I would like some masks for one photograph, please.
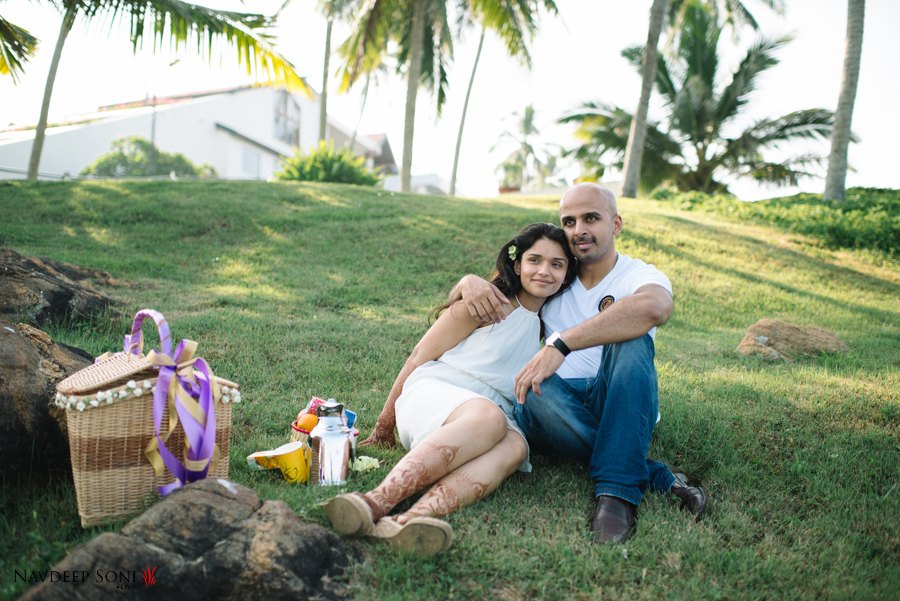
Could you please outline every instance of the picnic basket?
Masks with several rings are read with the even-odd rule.
[[[55,404],[66,411],[73,478],[82,526],[87,527],[119,520],[140,512],[157,498],[188,482],[208,477],[227,478],[233,402],[240,402],[239,384],[214,376],[205,360],[195,355],[197,343],[183,339],[173,352],[168,324],[162,314],[148,308],[136,313],[130,334],[125,336],[123,352],[99,356],[95,362],[58,383]],[[143,353],[142,323],[149,316],[157,325],[161,349]]]

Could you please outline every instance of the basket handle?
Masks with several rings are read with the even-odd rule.
[[[141,356],[143,349],[143,340],[142,329],[144,318],[149,317],[155,322],[159,335],[162,352],[169,357],[173,357],[172,350],[172,343],[170,330],[167,322],[164,316],[160,313],[151,309],[142,309],[136,313],[130,334],[124,337],[124,352]]]

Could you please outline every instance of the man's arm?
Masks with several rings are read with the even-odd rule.
[[[670,317],[674,308],[672,296],[664,287],[654,284],[650,284],[641,287],[632,295],[619,300],[591,318],[560,333],[562,339],[571,351],[635,339],[645,334],[654,327],[664,324]],[[515,379],[515,390],[518,403],[523,404],[529,388],[540,396],[540,384],[559,369],[565,357],[553,346],[544,346],[522,369]]]
[[[507,314],[504,310],[503,305],[509,305],[510,301],[500,291],[496,286],[473,274],[469,274],[463,277],[452,289],[449,296],[450,300],[461,298],[470,316],[474,319],[484,323],[498,323],[505,318]]]
[[[674,306],[671,294],[664,287],[654,284],[648,284],[638,289],[634,294],[621,299],[589,319],[560,333],[563,340],[572,351],[634,339],[646,334],[651,329],[665,323],[671,316]]]

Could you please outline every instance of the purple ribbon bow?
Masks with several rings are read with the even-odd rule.
[[[157,474],[161,473],[163,464],[175,477],[175,481],[158,489],[162,497],[187,483],[205,478],[217,451],[215,443],[216,429],[213,375],[206,361],[202,358],[193,356],[197,346],[195,342],[184,339],[179,344],[172,355],[170,328],[161,313],[146,308],[136,314],[130,335],[125,336],[124,349],[140,356],[143,343],[141,328],[145,317],[153,318],[159,332],[162,350],[149,352],[147,360],[158,367],[159,373],[153,398],[153,414],[155,437],[148,445],[145,453]],[[175,429],[176,421],[171,414],[174,410],[184,430],[187,446],[183,463],[164,444]],[[170,412],[170,424],[168,432],[163,436],[161,432],[163,412],[168,402]]]

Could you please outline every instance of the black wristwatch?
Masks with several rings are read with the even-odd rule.
[[[568,355],[571,351],[562,339],[559,333],[555,332],[551,336],[547,338],[545,344],[548,346],[552,346],[561,352],[564,357]]]

